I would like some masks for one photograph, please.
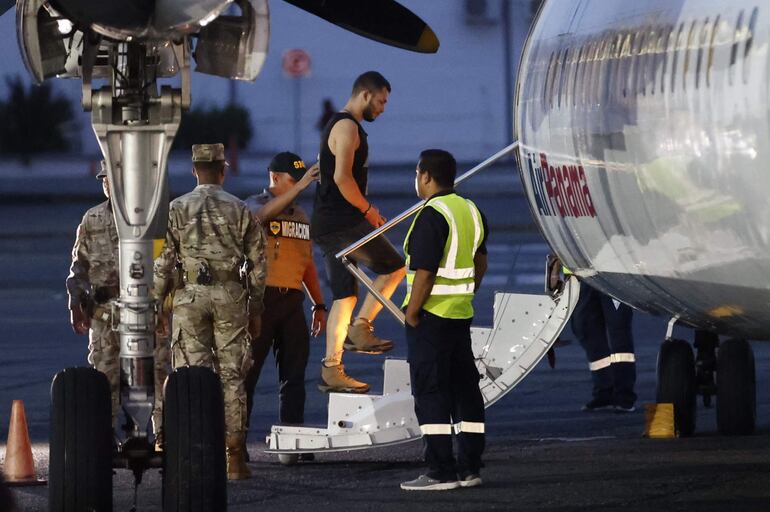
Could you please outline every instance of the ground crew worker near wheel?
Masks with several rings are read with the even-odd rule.
[[[359,76],[354,83],[351,96],[342,111],[333,115],[323,130],[320,148],[320,178],[316,191],[311,227],[311,238],[322,249],[333,296],[333,301],[327,325],[326,352],[322,367],[319,389],[324,391],[365,393],[370,386],[347,375],[341,362],[343,349],[378,355],[393,348],[392,342],[375,337],[372,324],[383,306],[369,293],[352,323],[353,311],[357,302],[358,288],[356,279],[335,256],[339,252],[386,222],[377,209],[367,198],[368,164],[368,148],[367,135],[360,124],[364,120],[372,122],[383,112],[391,90],[389,82],[379,73],[371,71]],[[403,258],[384,236],[379,236],[348,256],[355,264],[362,264],[379,276],[374,281],[375,288],[389,299],[405,275]]]
[[[170,293],[176,263],[181,262],[184,286],[175,292],[173,302],[173,329],[171,339],[173,367],[203,366],[215,369],[221,380],[224,397],[228,479],[242,479],[250,476],[243,452],[246,426],[246,396],[243,382],[251,361],[249,338],[259,336],[265,282],[264,233],[242,201],[223,190],[226,163],[223,144],[200,144],[192,146],[193,173],[198,183],[194,190],[171,202],[165,247],[155,263],[155,295],[160,302]]]
[[[442,150],[433,149],[422,152],[416,171],[415,187],[419,197],[428,201],[417,214],[403,243],[407,266],[407,294],[404,302],[412,394],[415,401],[415,412],[423,434],[428,472],[400,485],[403,490],[443,490],[481,485],[481,456],[485,445],[483,400],[479,387],[479,377],[471,347],[470,327],[473,315],[472,300],[487,268],[486,241],[488,231],[484,217],[472,202],[456,194],[453,189],[457,164],[451,154]],[[453,456],[452,439],[453,431],[457,440],[457,459]]]
[[[312,298],[312,332],[315,337],[326,327],[326,310],[315,264],[313,260],[309,229],[309,217],[295,201],[298,195],[318,178],[318,166],[308,170],[300,157],[290,152],[283,152],[274,156],[268,167],[270,184],[267,190],[246,199],[246,204],[256,219],[265,228],[266,240],[267,275],[264,300],[266,307],[262,316],[260,337],[251,340],[253,364],[246,378],[247,418],[251,415],[254,390],[267,355],[272,346],[278,370],[279,384],[279,421],[284,424],[304,424],[305,374],[309,351],[309,334],[303,306],[304,298],[303,283]]]
[[[586,353],[592,378],[592,399],[582,407],[583,411],[590,412],[606,410],[623,413],[635,411],[635,403],[637,396],[634,390],[636,378],[636,369],[632,327],[633,310],[628,306],[597,290],[581,281],[579,300],[570,320],[571,327]],[[570,271],[565,268],[565,274],[569,275]]]
[[[112,309],[110,301],[120,296],[118,255],[119,251],[119,240],[111,206],[106,164],[102,159],[101,168],[96,177],[101,181],[106,201],[88,210],[80,223],[72,253],[72,262],[66,284],[68,293],[71,324],[75,334],[89,334],[88,360],[92,367],[106,375],[111,387],[113,428],[120,410],[120,345],[118,333],[112,329]],[[152,420],[157,442],[160,438],[162,425],[163,386],[169,370],[170,356],[168,345],[157,339],[154,354],[155,399]]]

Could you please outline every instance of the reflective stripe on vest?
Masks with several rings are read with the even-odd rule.
[[[440,317],[458,319],[471,318],[473,314],[472,300],[474,292],[475,282],[474,257],[484,236],[481,214],[472,202],[453,193],[443,196],[435,197],[426,203],[424,207],[432,207],[443,216],[449,227],[449,232],[444,249],[444,254],[438,268],[435,281],[430,296],[422,308]],[[414,270],[407,270],[407,291],[403,306],[408,303],[415,274]],[[419,213],[418,213],[407,234],[404,244],[407,269],[409,269],[409,257],[408,242]]]

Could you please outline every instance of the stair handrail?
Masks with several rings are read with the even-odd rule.
[[[388,231],[421,209],[428,200],[421,200],[384,224],[336,254],[335,257],[340,260],[356,279],[364,285],[367,289],[401,324],[405,324],[405,315],[391,300],[386,298],[378,291],[374,287],[373,281],[348,258],[350,254],[372,240]],[[519,142],[516,140],[463,174],[455,180],[454,186],[456,187],[479,172],[489,167],[495,162],[518,148]]]

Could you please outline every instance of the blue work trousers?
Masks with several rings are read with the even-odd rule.
[[[419,324],[416,328],[406,325],[412,394],[415,401],[415,412],[423,434],[426,461],[429,467],[428,476],[442,480],[454,480],[458,474],[478,473],[482,465],[481,458],[485,443],[484,424],[484,405],[479,386],[479,373],[475,364],[471,346],[470,329],[471,319],[445,319],[422,310]],[[457,459],[453,456],[452,436],[457,441]]]
[[[632,309],[624,304],[614,302],[612,298],[581,282],[579,301],[571,317],[571,328],[586,352],[591,370],[593,385],[593,398],[598,401],[626,407],[634,405],[637,396],[634,390],[636,378],[636,369],[632,328]]]

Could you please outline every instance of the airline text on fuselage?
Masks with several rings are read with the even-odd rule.
[[[539,214],[546,216],[571,217],[597,217],[590,191],[588,187],[584,169],[582,165],[553,165],[549,164],[545,153],[526,153],[526,165]]]

